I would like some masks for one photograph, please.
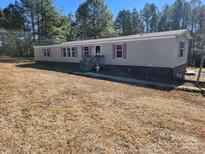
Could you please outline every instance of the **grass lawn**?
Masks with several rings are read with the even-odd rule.
[[[59,72],[40,69],[18,67],[16,63],[0,63],[0,153],[93,153],[192,153],[203,153],[205,150],[205,98],[200,94],[177,91],[165,91],[135,86],[108,81],[87,78]]]

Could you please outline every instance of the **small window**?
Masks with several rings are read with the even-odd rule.
[[[85,51],[87,52],[84,52],[84,56],[87,57],[89,57],[90,53],[89,55],[89,52]]]
[[[184,51],[183,49],[180,49],[180,53],[179,57],[183,57]]]
[[[184,56],[185,44],[184,42],[180,42],[179,45],[179,57],[183,57]]]
[[[46,58],[47,55],[47,50],[45,49],[42,51],[45,53],[43,53]]]
[[[65,48],[64,53],[63,57],[64,55],[64,57],[68,56],[66,57],[71,57],[70,48],[68,47],[69,48]],[[67,56],[66,54],[67,52]]]
[[[63,48],[63,57],[66,57],[66,48]]]
[[[123,54],[123,45],[117,45],[116,48],[116,57],[118,58],[122,58]]]
[[[72,47],[72,51],[76,51],[76,48],[74,47]]]
[[[74,52],[76,51],[72,52],[72,57],[76,57],[76,52]]]
[[[185,47],[185,43],[184,42],[180,42],[180,48],[184,48]]]
[[[50,57],[51,55],[51,49],[47,48],[44,48],[43,51],[43,55],[46,57]]]
[[[47,54],[48,58],[50,55],[50,53],[48,51]]]
[[[84,47],[84,51],[87,52],[89,51],[89,47]]]
[[[69,50],[67,53],[68,58],[69,57],[71,57],[71,52]]]
[[[50,49],[47,49],[47,56],[50,57]]]
[[[117,50],[123,51],[121,50],[123,49],[122,45],[117,45]]]
[[[72,57],[76,57],[76,47],[72,47]]]

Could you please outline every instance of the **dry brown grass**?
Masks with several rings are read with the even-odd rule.
[[[11,64],[7,63],[0,63],[0,152],[11,153],[204,153],[205,149],[205,98],[199,94],[181,92],[179,91],[164,91],[134,86],[107,81],[93,79],[56,72],[29,68],[24,68],[16,67],[15,63]]]
[[[187,78],[188,80],[197,81],[198,74],[199,70],[199,68],[195,67],[188,67],[187,70],[189,73],[190,71],[195,73],[197,75],[195,77],[191,77],[191,80],[189,77]],[[205,68],[203,68],[201,73],[200,80],[201,82],[205,82]]]

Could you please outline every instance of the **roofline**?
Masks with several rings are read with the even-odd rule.
[[[66,42],[59,44],[52,45],[40,46],[34,46],[34,48],[43,47],[54,47],[68,45],[88,44],[106,43],[111,42],[120,42],[136,40],[144,40],[155,39],[164,37],[168,38],[169,37],[175,37],[184,35],[188,40],[192,39],[191,35],[190,34],[187,29],[181,29],[183,30],[168,31],[162,32],[148,33],[135,35],[123,36],[118,37],[104,38],[98,39],[82,40],[76,41]]]
[[[191,35],[187,30],[184,35],[190,40],[192,39]]]
[[[48,45],[44,46],[33,46],[34,48],[49,47],[47,48],[52,47],[59,47],[74,46],[79,46],[79,44],[82,45],[92,45],[99,44],[114,43],[124,43],[132,41],[136,41],[149,40],[160,39],[164,39],[164,37],[153,37],[155,38],[150,38],[142,39],[144,38],[140,39],[129,39],[125,40],[127,39],[123,40],[114,40],[107,42],[108,41],[103,41],[99,43],[100,42],[87,42],[83,43],[83,41],[81,44],[79,43],[76,44],[74,40],[71,44],[71,42],[69,42],[70,44],[63,43],[63,44]],[[168,36],[165,38],[176,38],[176,36]]]

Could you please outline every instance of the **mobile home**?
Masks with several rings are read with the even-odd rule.
[[[134,76],[139,74],[144,75],[159,77],[170,78],[174,78],[185,73],[187,61],[189,41],[192,38],[187,30],[178,30],[176,31],[172,31],[153,33],[144,34],[109,38],[89,40],[68,42],[63,43],[54,45],[46,46],[34,46],[34,53],[36,62],[56,63],[69,64],[79,65],[82,70],[92,71],[92,70],[96,65],[103,66],[108,70],[116,72],[123,72]]]

